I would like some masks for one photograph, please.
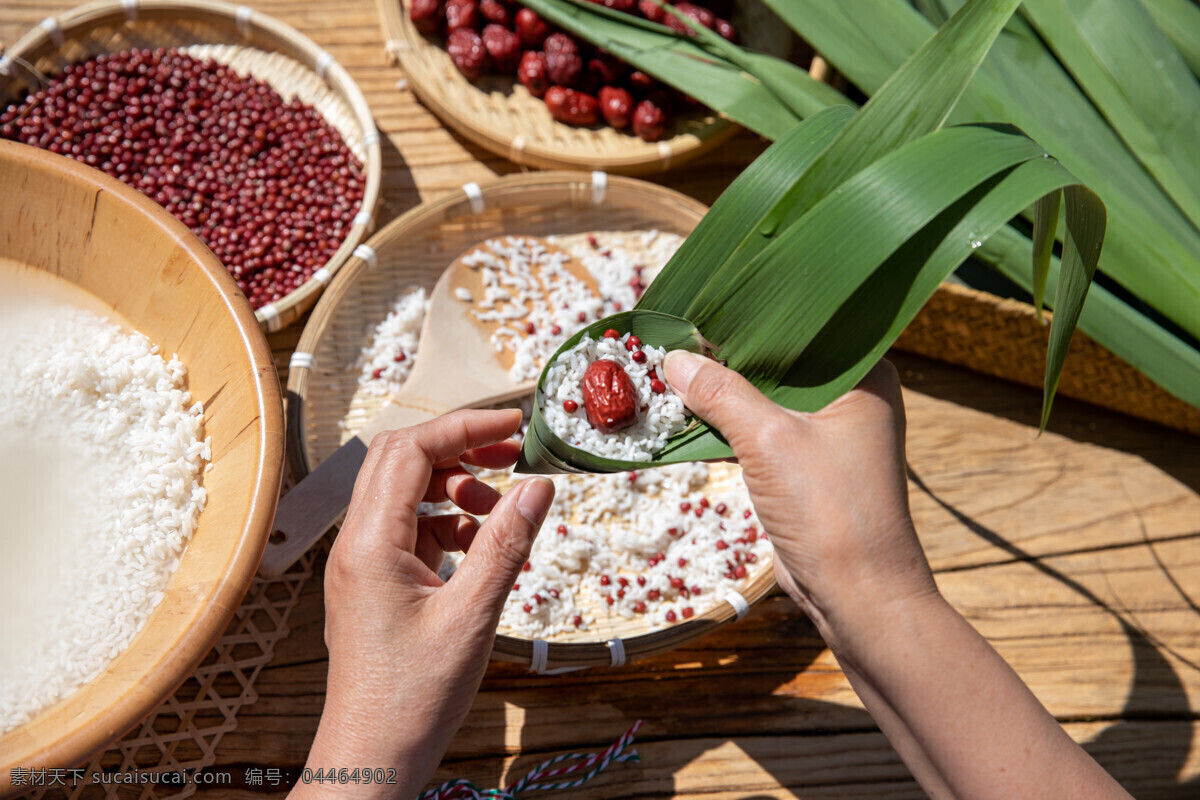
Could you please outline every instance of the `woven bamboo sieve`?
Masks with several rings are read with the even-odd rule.
[[[290,467],[298,478],[304,476],[381,409],[387,399],[358,394],[356,359],[376,323],[385,317],[397,297],[418,285],[430,291],[443,269],[457,256],[482,240],[504,234],[544,236],[604,231],[657,230],[686,236],[707,211],[703,205],[677,192],[644,182],[597,173],[544,173],[509,176],[481,187],[469,184],[464,191],[419,206],[386,226],[352,257],[313,311],[291,361],[287,392]],[[639,620],[608,623],[599,619],[588,631],[560,637],[539,648],[537,667],[545,669],[608,665],[670,651],[741,615],[775,586],[770,559],[758,563],[739,595],[668,629],[653,632]],[[500,635],[492,654],[497,659],[529,663],[535,660],[535,644],[531,640]],[[735,468],[714,464],[712,484],[719,485],[735,478]]]
[[[1041,323],[1031,305],[945,282],[895,343],[896,347],[1036,388],[1042,388],[1049,326]],[[1079,330],[1074,335],[1059,383],[1058,394],[1195,434],[1200,434],[1200,410],[1171,395]]]
[[[400,62],[415,94],[446,124],[476,144],[521,165],[544,169],[597,169],[617,174],[638,175],[667,170],[720,146],[736,132],[737,126],[708,111],[677,115],[670,135],[655,144],[605,126],[582,128],[553,121],[544,104],[511,77],[487,75],[472,84],[456,69],[444,48],[417,32],[406,13],[413,0],[377,0],[389,57]],[[744,4],[748,10],[735,18],[743,39],[762,50],[786,56],[794,42],[789,31],[759,2]]]
[[[77,7],[59,17],[49,17],[14,44],[0,59],[0,104],[7,104],[69,65],[98,55],[138,48],[182,48],[196,58],[209,58],[271,85],[285,99],[296,97],[313,108],[334,127],[364,168],[366,182],[362,206],[340,248],[312,278],[280,301],[260,308],[255,314],[263,330],[274,331],[288,325],[310,309],[331,278],[370,231],[381,188],[382,160],[379,136],[365,98],[346,70],[311,40],[290,27],[253,9],[213,0],[104,0]]]

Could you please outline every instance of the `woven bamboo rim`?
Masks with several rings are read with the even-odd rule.
[[[406,11],[413,0],[377,0],[389,57],[400,62],[413,91],[443,122],[476,144],[518,164],[543,169],[598,169],[617,174],[638,175],[667,170],[720,146],[734,134],[738,126],[709,112],[677,116],[672,135],[654,144],[606,127],[580,128],[553,121],[544,104],[513,79],[495,75],[487,76],[472,84],[456,69],[445,50],[426,39],[412,24]],[[745,38],[766,49],[779,50],[778,31],[787,30],[776,22],[772,25],[759,3],[750,4],[758,13],[737,20]]]
[[[1043,384],[1049,326],[1041,324],[1032,305],[945,282],[895,343],[895,347],[1040,389]],[[1200,434],[1200,410],[1173,396],[1079,330],[1075,332],[1058,387],[1058,394],[1194,434]]]
[[[379,136],[365,98],[347,71],[313,41],[287,25],[248,7],[212,0],[103,0],[74,8],[59,17],[49,17],[19,40],[0,59],[0,103],[12,102],[20,92],[73,63],[105,53],[113,53],[136,48],[186,48],[194,57],[209,58],[268,83],[285,98],[299,97],[331,124],[364,166],[366,181],[362,207],[342,245],[313,278],[275,303],[260,308],[255,314],[262,329],[275,332],[296,320],[314,304],[326,285],[370,231],[381,190],[382,158]]]
[[[425,203],[390,223],[368,241],[359,257],[352,257],[314,309],[293,355],[288,381],[288,454],[294,475],[303,477],[375,413],[387,399],[356,397],[357,371],[353,366],[365,338],[399,295],[420,285],[429,291],[452,258],[483,239],[503,234],[545,235],[611,230],[658,230],[686,236],[708,210],[702,204],[672,190],[635,180],[596,173],[533,173],[511,176]],[[719,602],[712,609],[664,630],[651,632],[637,621],[623,622],[607,631],[598,623],[592,630],[549,642],[542,666],[549,669],[609,665],[622,659],[632,660],[670,651],[740,616],[730,602]],[[747,608],[768,594],[775,584],[770,559],[761,560],[741,592]],[[535,653],[532,640],[498,635],[492,657],[529,664]],[[607,641],[620,638],[618,659]]]

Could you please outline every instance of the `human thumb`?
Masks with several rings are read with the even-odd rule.
[[[719,430],[736,452],[765,421],[782,412],[779,407],[739,374],[708,358],[687,351],[677,350],[667,354],[664,365],[667,380],[671,388],[690,410],[706,422]]]
[[[471,606],[497,617],[512,587],[527,561],[536,536],[553,500],[556,487],[548,478],[527,479],[506,493],[482,524],[448,586],[454,594],[467,593]]]

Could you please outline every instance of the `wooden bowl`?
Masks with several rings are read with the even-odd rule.
[[[429,39],[414,28],[408,12],[413,0],[377,0],[389,57],[400,62],[413,92],[447,125],[476,144],[517,164],[544,169],[598,169],[622,175],[641,175],[670,169],[718,147],[734,135],[738,126],[707,110],[675,115],[668,135],[654,144],[604,125],[577,127],[554,121],[542,100],[533,96],[512,77],[491,74],[471,83],[456,69],[440,39]],[[789,30],[759,2],[748,2],[745,12],[734,19],[743,38],[759,49],[786,56],[795,42]]]
[[[227,272],[198,238],[157,204],[116,180],[72,160],[23,145],[0,141],[0,257],[55,273],[99,297],[168,354],[177,353],[187,369],[189,393],[204,404],[205,433],[211,437],[211,468],[202,475],[208,494],[207,506],[159,605],[132,642],[97,678],[0,739],[0,796],[11,788],[11,767],[67,767],[85,762],[142,720],[177,688],[206,656],[237,609],[253,577],[273,519],[282,476],[283,420],[280,393],[269,350],[251,309]]]
[[[287,383],[289,464],[297,479],[306,475],[381,410],[387,399],[359,392],[355,363],[366,333],[385,317],[398,296],[418,286],[430,291],[444,268],[463,251],[485,239],[505,235],[545,235],[647,229],[687,236],[708,210],[703,204],[672,190],[640,180],[583,173],[541,172],[510,176],[418,206],[389,224],[367,242],[373,256],[371,263],[353,257],[316,306],[293,355]],[[689,620],[655,632],[638,619],[594,626],[587,633],[575,633],[549,641],[543,668],[607,665],[614,661],[609,641],[620,638],[625,656],[631,660],[671,650],[741,616],[731,603],[722,602]],[[761,559],[741,592],[749,605],[765,596],[775,586],[771,559]],[[492,657],[530,664],[535,652],[532,639],[499,635]]]
[[[363,166],[365,181],[363,203],[340,247],[313,277],[279,301],[258,309],[255,316],[266,331],[275,331],[293,322],[312,307],[332,276],[370,232],[383,178],[380,138],[364,95],[346,70],[312,40],[285,24],[247,6],[211,0],[98,0],[47,19],[8,48],[0,58],[0,105],[7,105],[27,89],[60,72],[65,66],[103,54],[138,48],[185,48],[194,57],[211,59],[268,84],[285,99],[296,97],[314,108],[337,132]]]

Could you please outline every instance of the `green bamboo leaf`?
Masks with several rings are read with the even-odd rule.
[[[939,27],[945,23],[950,15],[938,0],[915,0],[915,6],[925,18],[929,20],[933,25]]]
[[[813,340],[769,396],[786,407],[808,411],[820,409],[855,386],[878,361],[954,269],[977,250],[979,243],[1008,228],[1006,222],[1034,199],[1073,183],[1074,177],[1053,159],[1035,159],[1021,163],[975,188],[905,243],[863,284]],[[1030,263],[1027,249],[1025,263]]]
[[[977,126],[943,129],[906,145],[859,172],[777,237],[730,282],[719,275],[708,283],[686,315],[711,342],[732,367],[760,387],[770,387],[790,367],[809,342],[853,292],[896,250],[958,199],[998,173],[1024,161],[1044,158],[1046,151],[1015,131]]]
[[[1053,58],[1035,38],[1002,35],[950,118],[956,121],[1010,120],[1056,155],[1068,169],[1099,194],[1109,208],[1110,220],[1100,269],[1193,336],[1200,336],[1200,235],[1137,162]],[[875,0],[867,13],[857,4],[826,3],[818,0],[767,0],[787,22],[869,95],[932,31],[927,21],[901,0]],[[1200,396],[1174,368],[1187,361],[1178,350],[1185,345],[1162,327],[1144,319],[1136,326],[1144,336],[1121,339],[1121,328],[1102,331],[1085,310],[1082,320],[1092,336],[1134,365],[1143,365],[1148,376],[1180,397],[1183,391],[1193,404],[1200,404]],[[1007,260],[1006,275],[1021,274],[1020,283],[1028,287],[1028,262]],[[1137,315],[1130,308],[1120,313],[1106,306],[1110,321],[1132,324]],[[1006,254],[989,252],[999,241],[994,237],[976,254],[994,262],[1007,259]]]
[[[738,192],[717,205],[669,265],[628,318],[598,322],[593,328],[625,328],[654,311],[671,310],[670,325],[715,343],[728,363],[780,402],[805,410],[820,408],[858,380],[956,265],[1016,213],[1034,203],[1045,217],[1056,201],[1039,199],[1076,183],[1076,179],[1034,142],[1009,127],[969,126],[938,130],[1016,5],[1016,0],[972,0],[890,77],[872,101],[843,125],[847,111],[827,111],[811,120],[810,126],[770,149],[766,161],[785,173],[771,182],[764,166],[734,186]],[[1046,390],[1054,392],[1072,328],[1078,319],[1104,232],[1103,205],[1089,192],[1072,188],[1069,239],[1055,303],[1062,308],[1050,333],[1056,348],[1047,363]],[[617,462],[583,454],[552,436],[536,411],[521,463],[527,469],[608,471],[644,467],[642,462]],[[674,437],[652,463],[726,456],[729,448],[710,427],[698,422]],[[1038,227],[1042,248],[1025,263],[1045,275],[1054,231],[1043,218]],[[701,34],[700,41],[715,54],[745,67],[742,57]],[[648,332],[642,340],[660,344],[664,331]],[[800,163],[790,165],[783,155],[800,154]]]
[[[1093,285],[1078,323],[1079,328],[1104,347],[1156,382],[1165,390],[1188,403],[1200,407],[1200,352],[1189,345],[1100,285]],[[1016,284],[1031,292],[1030,273],[1026,266],[1029,262],[1031,244],[1028,238],[1010,227],[1006,226],[997,231],[976,254]],[[1051,258],[1048,279],[1057,282],[1060,268],[1058,258]]]
[[[975,0],[962,8],[887,79],[879,91],[845,126],[759,226],[725,262],[685,315],[690,319],[706,305],[719,301],[722,287],[741,283],[740,273],[771,241],[852,175],[875,160],[940,127],[985,57],[987,50],[1021,0]]]
[[[745,231],[744,240],[758,227],[769,212],[784,196],[853,114],[852,108],[836,106],[816,114],[795,127],[758,157],[721,195],[671,259],[671,268],[663,271],[640,298],[638,306],[677,316],[683,315],[692,303],[699,288],[710,280],[722,263],[721,254],[737,249],[741,242],[731,246],[728,241],[732,232]]]
[[[956,122],[1004,120],[1014,123],[1053,153],[1077,177],[1100,195],[1111,212],[1101,270],[1194,336],[1200,336],[1200,231],[1193,227],[1138,162],[1044,46],[1035,39],[1001,35],[950,118]],[[771,6],[838,69],[869,94],[882,88],[877,77],[889,74],[930,35],[933,27],[903,0],[873,0],[868,15],[859,4],[826,3],[821,0],[767,0]],[[1159,383],[1170,379],[1160,374],[1152,377]],[[856,56],[858,47],[870,48]]]
[[[977,186],[909,239],[868,278],[825,324],[768,396],[782,406],[803,411],[817,411],[855,386],[887,351],[945,279],[976,250],[979,242],[1004,229],[1014,214],[1044,194],[1055,193],[1075,179],[1053,159],[1030,159]],[[702,453],[719,452],[724,443],[711,429],[700,428],[681,444]]]
[[[730,42],[715,32],[701,25],[696,25],[684,14],[662,0],[655,0],[665,12],[674,16],[693,32],[691,37],[709,52],[725,60],[757,78],[773,96],[799,118],[805,118],[828,106],[846,103],[845,99],[828,84],[814,79],[806,71],[787,61],[740,47]]]
[[[1025,0],[1023,11],[1046,42],[1133,153],[1195,225],[1200,223],[1200,159],[1195,158],[1200,137],[1200,87],[1175,49],[1137,0],[1109,0],[1102,4],[1077,0]]]
[[[1163,32],[1182,56],[1194,75],[1200,76],[1200,7],[1190,0],[1143,0],[1143,4]]]
[[[849,9],[846,4],[819,0],[764,0],[765,4],[802,38],[810,44],[843,75],[868,95],[874,95],[893,73],[933,34],[934,26],[904,2],[887,0],[864,3],[864,8]]]
[[[1045,290],[1059,217],[1061,202],[1061,192],[1049,192],[1037,201],[1035,219],[1033,234],[1033,264],[1032,277],[1034,306],[1039,320],[1044,320],[1042,315]]]
[[[1068,348],[1096,269],[1103,243],[1106,220],[1105,208],[1099,197],[1085,187],[1071,186],[1065,188],[1066,233],[1060,274],[1054,303],[1055,311],[1051,326],[1040,429],[1045,429]]]
[[[590,3],[574,3],[567,0],[523,0],[523,4],[554,24],[594,44],[635,67],[657,78],[759,134],[772,139],[779,139],[801,119],[777,101],[758,79],[708,52],[688,37],[682,37],[661,26]]]
[[[930,219],[928,213],[912,213],[875,237],[887,240],[882,247],[839,253],[840,267],[837,277],[822,276],[821,290],[835,283],[839,294],[813,301],[782,327],[800,323],[809,328],[794,340],[797,353],[779,356],[779,377],[739,369],[778,403],[801,410],[818,410],[853,386],[882,355],[943,280],[994,231],[1037,198],[1074,182],[1073,176],[1018,133],[970,127],[944,130],[916,142],[856,176],[859,185],[844,187],[809,213],[816,222],[797,224],[764,252],[763,259],[779,254],[779,264],[795,252],[809,252],[816,261],[827,260],[810,243],[836,249],[845,231],[835,227],[846,215],[838,200],[853,195],[860,203],[857,219],[887,218],[878,205],[882,196],[943,209]],[[994,151],[993,137],[1004,137],[1026,146],[1013,149],[1004,168],[992,175],[985,166],[976,173],[985,177],[957,200],[935,197],[948,177],[935,167],[939,155],[951,163],[946,173],[962,173],[980,153]],[[655,464],[728,456],[728,447],[709,426],[699,425],[676,437],[653,459]],[[553,458],[542,457],[540,468],[608,471],[648,466],[578,457],[559,445],[557,452],[542,433],[534,433],[526,461],[536,463],[538,449],[549,449]],[[754,330],[738,325],[763,348],[781,336],[780,325],[757,315]],[[765,270],[755,280],[779,294],[788,288]],[[725,344],[720,351],[737,367],[733,346]],[[1056,382],[1059,363],[1050,362],[1047,380]],[[731,310],[728,320],[747,319],[743,313]],[[822,230],[825,235],[803,236],[805,230]],[[593,327],[598,331],[609,324],[602,321]],[[929,180],[922,188],[913,181]],[[1069,317],[1061,330],[1069,330]]]

